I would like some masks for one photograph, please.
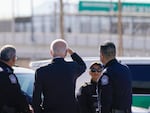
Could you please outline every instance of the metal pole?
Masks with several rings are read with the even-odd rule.
[[[118,39],[119,37],[118,42],[118,56],[122,56],[123,54],[123,45],[122,32],[122,11],[121,0],[118,0]]]
[[[110,0],[110,18],[109,16],[110,20],[110,26],[109,33],[112,34],[112,26],[113,28],[112,23],[112,17],[113,19],[112,15],[113,9],[112,0]],[[110,36],[111,36],[111,35],[110,34]]]
[[[12,27],[11,28],[12,36],[15,37],[15,0],[12,0],[12,26],[11,24]]]
[[[34,36],[34,27],[33,14],[33,0],[31,0],[30,4],[31,6],[30,5],[31,9],[31,41],[34,42],[35,41]]]
[[[54,6],[54,20],[53,18],[55,28],[54,29],[55,34],[57,34],[57,23],[56,25],[57,17],[57,11],[56,13],[57,7],[57,3],[55,1]]]
[[[63,0],[60,0],[60,27],[61,39],[64,39],[64,18],[63,5]]]

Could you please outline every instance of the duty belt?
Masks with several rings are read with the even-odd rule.
[[[112,109],[112,113],[130,113],[129,110],[122,110],[116,109]]]

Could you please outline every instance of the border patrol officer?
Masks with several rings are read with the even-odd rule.
[[[16,59],[16,48],[11,45],[6,45],[2,47],[0,51],[0,113],[28,113],[30,112],[28,104],[25,97],[22,92],[16,76],[13,71],[12,67],[15,63]]]
[[[89,70],[89,74],[91,77],[91,81],[87,83],[87,82],[82,86],[81,87],[79,90],[78,95],[77,93],[77,97],[79,105],[80,113],[100,113],[101,105],[99,96],[98,91],[98,82],[97,82],[101,75],[101,73],[103,69],[103,68],[102,64],[101,64],[97,62],[93,62],[90,67]]]
[[[108,41],[101,45],[100,46],[100,57],[101,61],[104,65],[104,71],[99,81],[99,85],[101,89],[101,99],[102,109],[101,113],[111,113],[109,112],[116,113],[131,113],[132,95],[131,76],[131,74],[129,68],[125,65],[119,63],[115,57],[116,57],[116,48],[114,44],[114,43]]]

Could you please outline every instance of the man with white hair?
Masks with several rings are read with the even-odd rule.
[[[24,96],[22,92],[16,76],[13,71],[12,66],[14,66],[14,65],[16,61],[16,50],[14,46],[10,45],[4,45],[0,50],[0,113],[30,113],[29,107],[25,96]]]
[[[76,79],[86,70],[86,66],[84,62],[72,49],[68,48],[68,45],[66,41],[61,39],[55,39],[51,44],[50,49],[50,53],[53,57],[51,63],[47,65],[36,70],[34,87],[33,96],[33,104],[34,112],[37,113],[77,113],[77,105],[75,97],[75,87]],[[68,52],[73,60],[74,61],[65,61],[64,59],[66,56]],[[43,99],[42,97],[43,94]]]

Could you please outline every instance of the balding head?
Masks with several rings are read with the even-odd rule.
[[[59,57],[57,56],[62,57],[64,58],[66,56],[68,45],[66,41],[61,39],[57,39],[55,40],[51,43],[50,49],[51,53],[51,55],[54,57]]]

